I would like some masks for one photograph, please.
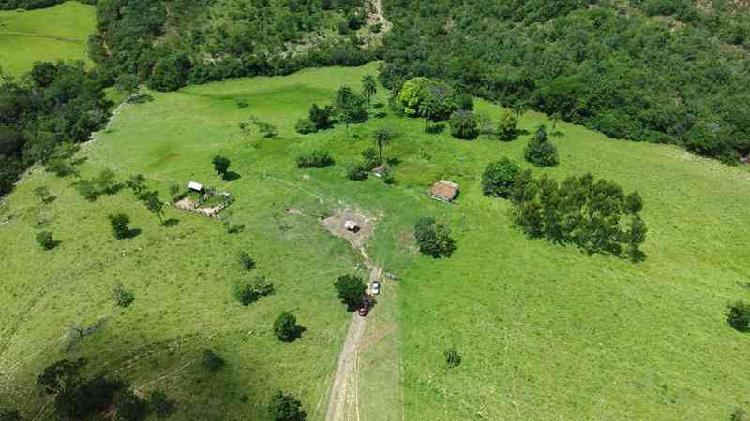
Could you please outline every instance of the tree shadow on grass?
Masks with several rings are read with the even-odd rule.
[[[233,181],[237,180],[241,178],[241,175],[233,171],[229,171],[223,176],[223,180],[228,181]]]
[[[131,228],[133,229],[129,229],[123,239],[132,239],[138,237],[142,232],[143,231],[139,228]]]
[[[293,332],[291,332],[291,334],[288,338],[284,339],[282,339],[282,342],[290,343],[302,337],[302,336],[307,330],[308,329],[304,326],[300,325],[296,325]]]
[[[180,220],[175,218],[172,218],[168,219],[163,222],[163,226],[168,227],[172,227],[177,226],[180,222]]]

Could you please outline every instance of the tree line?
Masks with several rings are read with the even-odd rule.
[[[97,72],[86,72],[81,63],[37,63],[25,77],[18,79],[4,78],[0,87],[0,196],[8,193],[22,172],[35,162],[42,162],[56,174],[67,175],[75,170],[62,162],[70,157],[75,153],[75,144],[87,140],[92,133],[104,127],[109,117],[112,104],[105,96],[103,90],[109,83]]]
[[[164,91],[175,90],[189,83],[197,84],[220,79],[264,75],[283,75],[310,66],[335,65],[358,65],[374,60],[380,53],[375,49],[364,46],[360,37],[354,32],[338,35],[331,22],[343,22],[346,28],[356,32],[362,28],[366,14],[365,2],[361,0],[301,0],[278,2],[244,2],[241,8],[234,0],[102,0],[97,5],[97,31],[88,41],[90,56],[113,79],[120,75],[134,75],[153,89]]]
[[[726,1],[716,1],[702,8],[691,2],[646,0],[619,5],[598,2],[597,7],[589,7],[589,1],[445,0],[414,2],[403,0],[386,0],[384,6],[395,27],[387,36],[381,80],[387,88],[397,89],[418,75],[454,82],[473,93],[510,107],[531,107],[574,123],[583,124],[613,137],[676,144],[702,155],[714,157],[733,164],[750,152],[750,97],[747,88],[750,84],[750,10]]]

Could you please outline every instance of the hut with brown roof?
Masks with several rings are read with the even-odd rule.
[[[448,203],[452,202],[458,195],[459,191],[459,187],[457,183],[451,181],[445,180],[441,180],[433,184],[430,190],[430,196],[435,199]]]

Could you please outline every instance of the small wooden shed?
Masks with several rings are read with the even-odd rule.
[[[458,196],[459,190],[459,185],[454,182],[446,180],[441,180],[433,184],[430,190],[430,196],[435,199],[440,200],[444,202],[450,203]]]
[[[189,181],[187,186],[189,191],[199,192],[203,192],[204,188],[202,184],[195,181]]]

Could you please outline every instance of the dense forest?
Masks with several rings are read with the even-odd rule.
[[[684,0],[647,0],[615,3],[580,0],[551,1],[491,0],[440,0],[425,2],[386,0],[385,9],[394,26],[385,41],[385,63],[381,80],[392,89],[414,76],[436,77],[460,83],[474,93],[516,108],[535,108],[571,122],[584,124],[614,137],[679,144],[694,152],[733,163],[750,153],[750,90],[750,9],[732,1],[695,2]]]
[[[57,158],[73,153],[75,143],[87,140],[91,133],[104,127],[109,118],[112,104],[104,96],[103,89],[107,82],[100,79],[96,72],[86,72],[81,64],[60,64],[38,63],[26,77],[20,80],[6,79],[0,85],[0,196],[9,192],[24,169],[37,162],[42,162],[55,172],[63,174],[73,170],[63,166]]]
[[[374,60],[378,51],[374,43],[368,43],[379,30],[377,25],[367,26],[367,12],[363,0],[282,0],[260,1],[238,0],[100,0],[97,7],[98,32],[89,39],[90,56],[110,75],[133,74],[146,81],[151,88],[164,91],[174,90],[188,83],[201,83],[212,80],[246,76],[287,74],[306,66],[335,64],[356,65]]]

